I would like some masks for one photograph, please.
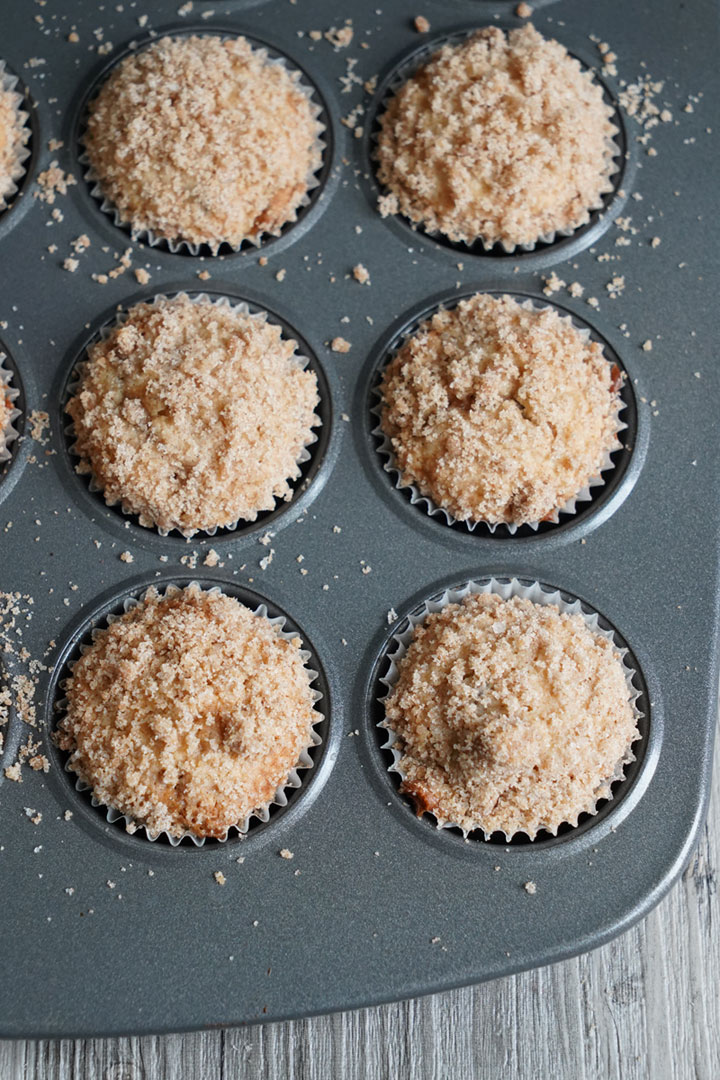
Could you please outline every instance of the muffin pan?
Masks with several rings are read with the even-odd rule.
[[[90,1036],[214,1027],[352,1008],[475,982],[558,960],[604,943],[648,912],[681,873],[702,826],[709,789],[717,684],[719,498],[717,404],[720,394],[713,320],[718,255],[708,236],[718,158],[710,133],[718,109],[716,15],[710,0],[659,0],[652,8],[565,0],[538,6],[532,22],[589,66],[598,66],[603,41],[617,54],[618,76],[600,75],[618,109],[625,159],[604,213],[569,237],[512,255],[458,249],[377,213],[372,158],[375,116],[400,68],[452,35],[491,23],[519,25],[510,4],[461,0],[375,7],[228,0],[191,6],[159,0],[146,13],[140,1],[92,8],[81,0],[65,0],[61,12],[8,0],[2,57],[28,88],[33,129],[29,176],[0,222],[3,283],[0,350],[20,392],[12,459],[0,467],[1,591],[20,594],[18,616],[0,660],[12,701],[0,766],[0,890],[6,921],[0,1036]],[[242,837],[196,845],[130,835],[76,786],[49,738],[68,665],[93,624],[148,587],[195,580],[287,616],[311,651],[324,720],[301,785]],[[418,817],[398,790],[380,722],[388,653],[410,617],[448,589],[491,578],[539,583],[594,613],[628,652],[642,718],[636,757],[597,814],[532,842],[462,835]],[[136,301],[183,290],[244,301],[287,328],[320,376],[321,426],[292,500],[252,525],[206,537],[161,536],[106,504],[74,471],[62,407],[70,373],[99,329]],[[588,503],[535,531],[455,527],[411,501],[384,466],[372,410],[379,371],[404,334],[429,312],[481,289],[555,304],[594,336],[626,376],[621,446]],[[324,169],[298,222],[256,248],[205,258],[134,242],[101,208],[84,176],[79,139],[84,104],[112,62],[151,33],[243,33],[301,69],[324,110]],[[641,78],[666,117],[646,131],[627,111],[628,85]],[[38,174],[54,161],[78,181],[51,204],[33,197]],[[344,49],[308,33],[340,25],[352,18],[353,39]],[[50,770],[13,767],[30,736]],[[37,729],[21,717],[23,676],[33,681]],[[542,293],[550,273],[585,290]],[[116,268],[128,247],[132,265],[103,285],[92,278]],[[75,257],[70,242],[84,233],[91,246]],[[357,263],[368,268],[370,286],[352,278]],[[418,13],[431,22],[427,35],[412,27]],[[336,336],[351,342],[346,354],[329,347]],[[151,279],[140,288],[133,271],[143,268]]]

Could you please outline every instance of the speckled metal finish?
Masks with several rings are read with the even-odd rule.
[[[616,51],[619,78],[664,80],[656,101],[674,117],[653,129],[650,157],[634,120],[624,119],[629,159],[604,218],[559,244],[512,257],[464,254],[377,214],[371,173],[372,107],[401,59],[428,41],[412,28],[417,13],[430,19],[429,39],[496,20],[516,25],[511,5],[471,0],[353,4],[199,1],[183,18],[171,2],[109,4],[4,1],[0,15],[0,54],[27,85],[35,107],[31,180],[54,159],[79,181],[55,202],[64,219],[49,225],[51,207],[33,198],[31,184],[0,221],[0,343],[21,378],[25,411],[47,410],[53,435],[44,447],[25,434],[0,482],[0,588],[35,598],[22,641],[36,658],[54,641],[36,695],[50,773],[22,770],[22,783],[0,780],[0,908],[3,918],[0,1036],[142,1033],[247,1023],[359,1006],[492,978],[598,946],[643,916],[672,884],[688,857],[705,814],[715,716],[718,585],[718,442],[716,144],[706,130],[717,124],[717,12],[710,0],[657,0],[652,5],[572,0],[537,5],[533,21],[589,65],[599,60],[592,34]],[[542,581],[580,599],[603,616],[633,652],[648,716],[641,760],[598,817],[554,839],[515,845],[469,842],[417,819],[393,787],[376,729],[380,656],[405,615],[447,586],[492,575]],[[196,579],[230,584],[295,621],[319,661],[327,724],[320,754],[289,805],[242,840],[178,848],[127,834],[77,791],[48,740],[58,679],[86,627],[146,584]],[[225,294],[265,308],[294,331],[327,380],[323,438],[291,507],[252,528],[208,538],[161,537],[108,507],[73,472],[61,411],[63,386],[86,341],[122,304],[179,289]],[[385,350],[414,319],[437,303],[482,288],[539,298],[549,270],[586,288],[582,299],[562,290],[550,298],[599,334],[630,377],[631,426],[612,481],[578,514],[528,536],[452,528],[395,489],[373,437],[372,390]],[[189,27],[244,32],[301,65],[327,109],[329,133],[324,187],[298,223],[263,249],[203,260],[135,244],[99,209],[77,162],[81,106],[94,80],[133,38]],[[109,271],[126,247],[152,280],[141,288],[130,270],[101,286],[89,276]],[[346,50],[298,33],[340,25],[351,17],[355,38]],[[3,769],[13,762],[28,730],[14,713],[6,731]],[[60,268],[73,239],[85,232],[92,242],[74,274]],[[362,101],[361,139],[340,122]],[[346,75],[380,79],[374,99]],[[357,262],[368,267],[370,288],[351,279]],[[352,343],[344,356],[326,345],[339,334]],[[612,300],[605,285],[622,274],[625,288]],[[99,27],[114,52],[97,56]],[[219,552],[220,566],[202,565],[210,547]],[[612,221],[630,216],[628,232]],[[43,813],[35,826],[25,808]],[[180,563],[197,551],[197,566]]]

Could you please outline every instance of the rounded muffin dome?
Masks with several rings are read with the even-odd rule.
[[[82,459],[77,471],[89,473],[109,504],[120,502],[125,512],[139,515],[140,524],[192,534],[255,520],[258,514],[293,496],[291,482],[299,476],[306,445],[314,441],[313,427],[320,422],[313,410],[318,402],[317,378],[295,351],[297,344],[263,316],[223,303],[183,295],[135,305],[108,335],[90,347],[87,362],[81,365],[79,383],[66,407],[74,426],[74,451]]]
[[[555,604],[539,604],[519,595],[506,600],[493,593],[479,593],[430,613],[416,629],[404,656],[397,661],[398,676],[385,702],[386,721],[398,753],[397,770],[402,776],[401,790],[413,798],[420,814],[429,810],[440,824],[512,835],[521,831],[533,838],[541,828],[555,833],[562,822],[576,823],[580,813],[594,811],[597,801],[610,795],[611,784],[623,774],[624,765],[632,759],[631,745],[638,737],[636,716],[622,658],[610,639],[590,628],[581,614],[561,612]]]
[[[385,369],[380,390],[382,398],[381,428],[388,438],[403,485],[412,485],[459,521],[520,526],[555,519],[610,465],[609,454],[618,447],[619,373],[603,356],[602,348],[549,306],[539,309],[510,298],[480,293],[432,316],[407,339]]]
[[[135,233],[149,231],[154,237],[194,245],[207,244],[215,252],[223,242],[237,248],[246,240],[256,242],[263,233],[277,234],[286,222],[294,221],[321,160],[317,111],[295,73],[241,37],[224,39],[216,35],[162,38],[120,60],[90,104],[84,141],[93,177],[123,222],[128,222]]]
[[[496,26],[482,29],[458,45],[445,45],[395,92],[381,118],[377,152],[379,181],[388,189],[380,202],[381,213],[400,213],[432,232],[440,232],[453,242],[501,244],[508,250],[553,238],[556,232],[567,235],[589,220],[590,211],[601,207],[603,193],[611,189],[615,129],[599,83],[557,41],[547,40],[530,24],[506,33]]]

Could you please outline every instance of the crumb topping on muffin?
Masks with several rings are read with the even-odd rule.
[[[556,605],[541,605],[517,596],[506,601],[494,594],[475,594],[428,615],[416,631],[405,656],[398,661],[399,675],[386,703],[386,723],[396,736],[403,790],[412,796],[420,813],[430,810],[441,824],[453,823],[468,831],[480,827],[488,835],[498,830],[510,835],[521,830],[532,837],[542,828],[555,832],[562,822],[575,823],[580,813],[594,810],[597,800],[609,796],[611,783],[620,776],[638,732],[622,661],[611,641],[590,629],[579,614],[561,613]]]
[[[598,343],[585,339],[577,328],[551,308],[532,309],[507,296],[497,297],[480,293],[432,316],[401,347],[384,372],[381,388],[383,403],[381,427],[389,439],[404,485],[412,484],[459,520],[522,525],[550,518],[599,474],[609,452],[618,447],[619,371],[607,362]]]
[[[271,62],[263,50],[253,49],[244,37],[225,39],[212,35],[181,38],[164,37],[120,61],[90,106],[85,143],[91,165],[105,195],[134,230],[148,230],[168,240],[210,245],[215,251],[223,241],[235,247],[266,232],[276,234],[286,222],[294,220],[313,173],[320,167],[319,128],[315,107],[299,83],[299,76],[281,63]]]
[[[299,639],[285,640],[267,617],[256,615],[233,597],[193,585],[161,596],[151,588],[141,602],[95,635],[95,640],[74,667],[66,687],[67,707],[56,736],[59,748],[70,752],[69,767],[90,786],[98,801],[117,810],[154,835],[164,830],[172,836],[223,837],[230,826],[243,823],[249,814],[270,802],[312,741],[312,725],[319,719]]]
[[[389,189],[380,206],[383,215],[399,212],[432,231],[439,231],[455,242],[515,245],[530,245],[556,231],[569,232],[588,221],[590,210],[601,205],[603,193],[611,188],[614,126],[599,83],[557,41],[545,39],[531,24],[504,33],[498,26],[482,29],[460,45],[445,45],[396,92],[382,117],[378,144],[379,180]]]
[[[312,427],[319,422],[313,411],[318,401],[315,372],[302,369],[294,340],[283,338],[280,327],[226,305],[183,295],[137,305],[130,310],[124,322],[88,350],[88,362],[81,368],[80,385],[67,406],[76,434],[75,449],[82,459],[78,471],[91,473],[109,503],[121,501],[125,511],[138,514],[142,525],[179,530],[187,534],[256,519],[258,513],[293,495],[289,482],[299,476],[301,451],[313,440]]]
[[[16,92],[0,85],[0,207],[4,204],[3,200],[15,190],[20,155],[29,135],[29,131],[19,115],[17,103],[19,99]],[[0,64],[0,77],[3,71]]]

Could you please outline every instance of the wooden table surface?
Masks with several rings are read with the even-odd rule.
[[[720,1080],[720,945],[717,876],[720,857],[720,754],[716,749],[714,791],[707,824],[697,850],[681,880],[645,920],[622,937],[595,952],[553,966],[475,987],[362,1011],[279,1024],[175,1036],[76,1041],[0,1043],[0,1080],[277,1080],[571,1080]]]

